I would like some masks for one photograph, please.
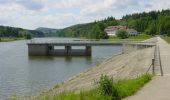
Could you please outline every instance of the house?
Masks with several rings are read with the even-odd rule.
[[[136,30],[132,29],[127,29],[128,34],[131,35],[137,35],[138,33]]]
[[[115,36],[116,34],[117,29],[113,27],[107,27],[104,31],[106,32],[108,36]]]
[[[135,30],[134,29],[130,29],[126,26],[110,26],[108,27],[104,30],[107,34],[109,36],[115,36],[117,31],[123,29],[121,30],[126,30],[127,31],[129,35],[137,35],[139,33]]]
[[[121,29],[122,29],[126,30],[127,28],[127,26],[111,26],[107,27],[104,31],[110,36],[115,36],[117,31]]]

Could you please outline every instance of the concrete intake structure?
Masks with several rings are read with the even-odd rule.
[[[85,49],[72,49],[72,46],[68,45],[67,46],[66,44],[64,49],[54,49],[54,45],[42,44],[28,44],[28,51],[30,56],[91,56],[92,51],[92,47],[90,46],[85,46]]]
[[[28,51],[30,56],[91,56],[92,54],[92,46],[110,46],[119,45],[123,45],[122,48],[122,53],[128,53],[133,51],[134,50],[142,49],[145,48],[155,46],[155,43],[143,42],[117,42],[101,41],[70,41],[68,42],[54,42],[44,43],[34,42],[28,43]],[[83,49],[73,49],[74,46],[81,46],[86,47]],[[58,47],[58,46],[62,46],[65,48],[61,49],[57,49],[54,47]]]

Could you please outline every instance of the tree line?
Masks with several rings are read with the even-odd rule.
[[[104,39],[108,38],[107,34],[104,31],[104,29],[108,26],[118,25],[118,21],[113,17],[109,17],[107,18],[99,21],[95,21],[91,23],[84,24],[80,24],[69,27],[66,28],[57,32],[60,35],[58,36],[71,37],[76,37],[89,38],[102,39],[100,38]]]
[[[82,24],[76,25],[69,27],[57,32],[60,35],[58,36],[73,37],[77,37],[94,38],[98,39],[102,38],[103,39],[108,38],[107,34],[104,31],[104,29],[108,26],[120,25],[127,26],[136,30],[140,33],[144,33],[150,35],[166,35],[170,36],[170,11],[168,8],[167,10],[157,11],[146,12],[140,13],[136,13],[128,15],[123,16],[122,19],[118,20],[117,20],[113,17],[112,16],[99,21],[91,22],[93,23]]]
[[[6,26],[0,26],[0,37],[20,37],[30,39],[32,37],[43,37],[44,35],[44,33],[39,31],[34,30],[30,30],[19,28],[10,27]]]
[[[130,15],[123,16],[122,20],[120,21],[124,22],[124,24],[131,28],[133,28],[137,30],[137,31],[141,33],[145,33],[151,35],[166,35],[170,36],[170,10],[168,9],[169,10],[156,11],[152,11],[147,13],[145,12],[141,13],[137,13]]]

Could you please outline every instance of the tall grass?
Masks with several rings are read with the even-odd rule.
[[[152,76],[153,75],[145,74],[143,75],[133,79],[127,79],[114,81],[113,78],[111,78],[105,75],[102,75],[98,83],[98,87],[94,89],[87,91],[82,91],[78,93],[74,92],[65,92],[60,94],[56,96],[51,97],[49,96],[45,96],[43,100],[122,100],[120,99],[131,95],[132,95],[136,92],[148,82],[151,80]]]
[[[134,79],[120,80],[115,83],[114,83],[118,91],[120,97],[123,98],[134,94],[135,93],[148,82],[151,80],[152,76],[153,75],[145,74],[143,75],[138,77]]]
[[[99,82],[99,90],[101,95],[109,96],[113,99],[111,100],[120,100],[120,98],[117,87],[116,88],[116,84],[113,83],[113,79],[108,77],[109,76],[103,75],[102,75]]]

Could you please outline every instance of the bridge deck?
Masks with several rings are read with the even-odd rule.
[[[52,45],[59,46],[63,46],[67,45],[68,46],[98,46],[102,45],[100,46],[117,45],[127,44],[136,45],[148,45],[152,46],[156,44],[153,42],[136,42],[130,41],[132,42],[126,41],[116,41],[112,42],[114,41],[103,40],[99,41],[95,40],[91,41],[92,40],[73,40],[57,41],[52,40],[54,41],[36,41],[30,40],[32,41],[27,44],[30,45]]]

